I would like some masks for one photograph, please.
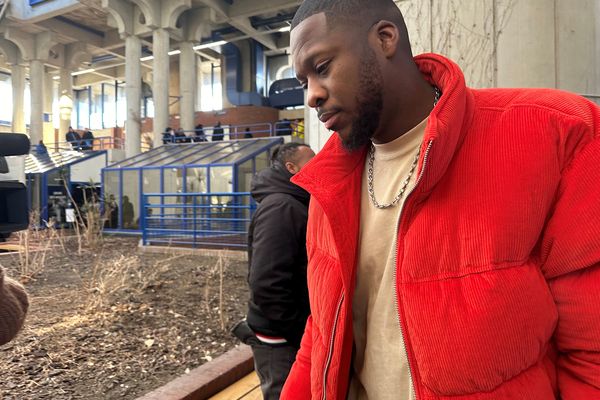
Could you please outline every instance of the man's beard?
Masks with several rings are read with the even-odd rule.
[[[357,115],[352,124],[350,134],[345,138],[342,137],[342,144],[347,150],[352,151],[359,149],[369,143],[379,125],[382,107],[383,107],[382,88],[382,74],[378,64],[375,60],[375,53],[369,48],[367,48],[362,58],[359,70],[359,91],[356,99],[357,105]]]

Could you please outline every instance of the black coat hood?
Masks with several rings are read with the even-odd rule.
[[[279,164],[274,164],[274,165],[257,173],[252,179],[251,188],[251,196],[259,203],[268,195],[276,193],[283,193],[291,195],[299,201],[308,206],[310,196],[308,192],[291,182],[290,179],[293,175],[289,171]]]

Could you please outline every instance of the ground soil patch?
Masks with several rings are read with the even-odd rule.
[[[0,399],[7,400],[47,399],[57,400],[78,399],[134,399],[211,360],[239,344],[228,332],[229,327],[245,314],[248,295],[246,280],[247,262],[223,257],[208,257],[201,253],[184,255],[168,252],[161,254],[139,252],[137,238],[108,237],[95,249],[86,248],[78,255],[76,240],[65,241],[65,247],[54,245],[47,253],[42,270],[26,283],[31,305],[25,328],[14,341],[0,348]],[[19,256],[1,255],[0,262],[14,278],[20,274]]]

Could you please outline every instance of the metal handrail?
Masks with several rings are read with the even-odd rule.
[[[55,151],[68,150],[90,151],[114,149],[124,149],[125,142],[123,138],[108,136],[104,136],[100,137],[95,137],[92,141],[91,146],[87,143],[87,139],[83,139],[76,141],[67,141],[51,142],[46,145],[46,147]]]
[[[147,245],[155,244],[182,245],[196,247],[200,246],[238,248],[247,248],[247,231],[256,206],[250,194],[246,192],[235,192],[233,193],[158,193],[144,194],[140,217],[140,228],[142,232],[142,244]],[[223,202],[224,198],[228,199],[227,203]]]

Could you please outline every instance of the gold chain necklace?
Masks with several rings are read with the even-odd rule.
[[[368,175],[368,191],[372,204],[379,209],[386,209],[397,205],[404,194],[418,164],[421,148],[419,147],[411,165],[408,175],[404,181],[400,190],[391,203],[383,204],[378,203],[375,197],[374,188],[374,175],[373,170],[374,162],[375,148],[372,143],[369,150]],[[433,107],[436,106],[441,96],[441,92],[438,87],[433,87],[435,93]]]

